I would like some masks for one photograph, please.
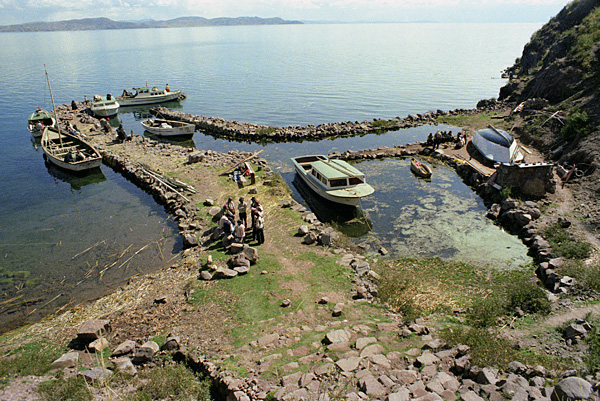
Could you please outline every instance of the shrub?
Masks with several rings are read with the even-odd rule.
[[[161,367],[149,370],[140,374],[142,380],[146,379],[144,384],[137,392],[135,399],[138,400],[178,399],[210,400],[210,382],[199,377],[182,365],[178,365]]]
[[[548,314],[551,310],[551,303],[547,298],[544,290],[534,282],[524,282],[512,285],[509,289],[507,299],[508,297],[508,309],[513,310],[519,308],[525,312],[532,313]]]
[[[401,313],[405,320],[412,320],[422,315],[423,311],[422,312],[415,301],[415,296],[417,295],[418,291],[417,287],[412,284],[410,279],[397,274],[384,281],[380,284],[379,292],[381,299],[385,302],[396,312]]]
[[[498,318],[505,314],[506,310],[504,297],[495,293],[483,298],[479,298],[475,300],[467,316],[467,319],[472,326],[479,328],[483,328],[493,326],[497,322]]]
[[[600,335],[598,332],[597,327],[594,327],[590,333],[587,336],[585,340],[588,346],[587,354],[583,358],[589,373],[592,374],[596,372],[600,369]]]
[[[584,137],[591,132],[592,128],[588,114],[584,111],[582,112],[578,112],[578,111],[573,113],[568,117],[564,126],[561,131],[562,138],[566,140],[572,140]]]
[[[550,243],[554,252],[559,256],[571,259],[584,259],[588,258],[591,252],[591,247],[587,242],[579,241],[571,237],[566,229],[562,227],[558,222],[544,230],[544,236]]]
[[[444,329],[441,333],[442,339],[451,346],[462,344],[468,345],[471,348],[469,354],[471,357],[472,364],[480,366],[494,366],[500,368],[504,368],[510,362],[519,359],[517,351],[513,348],[512,343],[508,340],[501,337],[494,331],[482,328],[470,328],[457,327]]]

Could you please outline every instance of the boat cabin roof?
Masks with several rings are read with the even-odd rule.
[[[364,174],[346,162],[341,160],[332,159],[328,162],[322,161],[317,161],[312,163],[313,169],[317,171],[329,180],[346,178],[351,177],[364,177]]]

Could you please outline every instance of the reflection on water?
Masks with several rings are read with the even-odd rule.
[[[309,186],[296,174],[292,182],[293,186],[297,189],[305,203],[320,221],[331,225],[338,230],[349,237],[358,238],[367,234],[371,229],[371,223],[367,218],[359,207],[349,207],[332,202],[321,197],[311,190]]]
[[[101,169],[97,168],[79,173],[70,172],[59,168],[53,164],[46,161],[45,165],[50,175],[57,179],[69,184],[73,190],[79,190],[84,186],[93,184],[97,184],[107,180]]]

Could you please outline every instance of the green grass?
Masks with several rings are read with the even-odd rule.
[[[62,372],[58,374],[56,378],[42,383],[38,387],[38,393],[42,400],[49,401],[78,400],[93,400],[92,394],[89,387],[86,383],[84,378],[79,376],[64,378]]]
[[[566,228],[563,228],[559,221],[545,230],[543,235],[548,240],[557,256],[569,259],[584,259],[588,258],[591,252],[591,248],[590,244],[582,240],[573,237]]]
[[[266,127],[262,127],[257,130],[257,134],[264,135],[270,134],[276,132],[276,128],[274,127],[268,126]]]
[[[371,124],[373,128],[384,128],[394,125],[399,121],[395,120],[383,120],[380,119],[373,121]]]
[[[495,111],[488,113],[477,113],[470,115],[450,115],[438,116],[436,119],[437,123],[461,127],[467,127],[474,131],[484,128],[491,124],[499,128],[505,129],[501,125],[501,120],[491,118],[492,116],[496,116],[501,113]]]
[[[162,399],[191,400],[210,400],[210,382],[203,377],[197,375],[183,365],[175,364],[177,365],[166,366],[143,371],[139,374],[142,384],[135,395],[134,400],[139,401],[146,401]]]
[[[0,359],[0,376],[3,377],[10,375],[19,375],[21,376],[36,375],[40,376],[46,374],[51,368],[52,362],[60,357],[62,353],[60,347],[43,341],[38,341],[22,345]]]

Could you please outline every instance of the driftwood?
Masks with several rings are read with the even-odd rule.
[[[229,169],[219,175],[226,175],[233,171],[234,169],[243,163],[253,158],[265,150],[263,149],[243,159],[242,161],[238,162],[231,167]]]

